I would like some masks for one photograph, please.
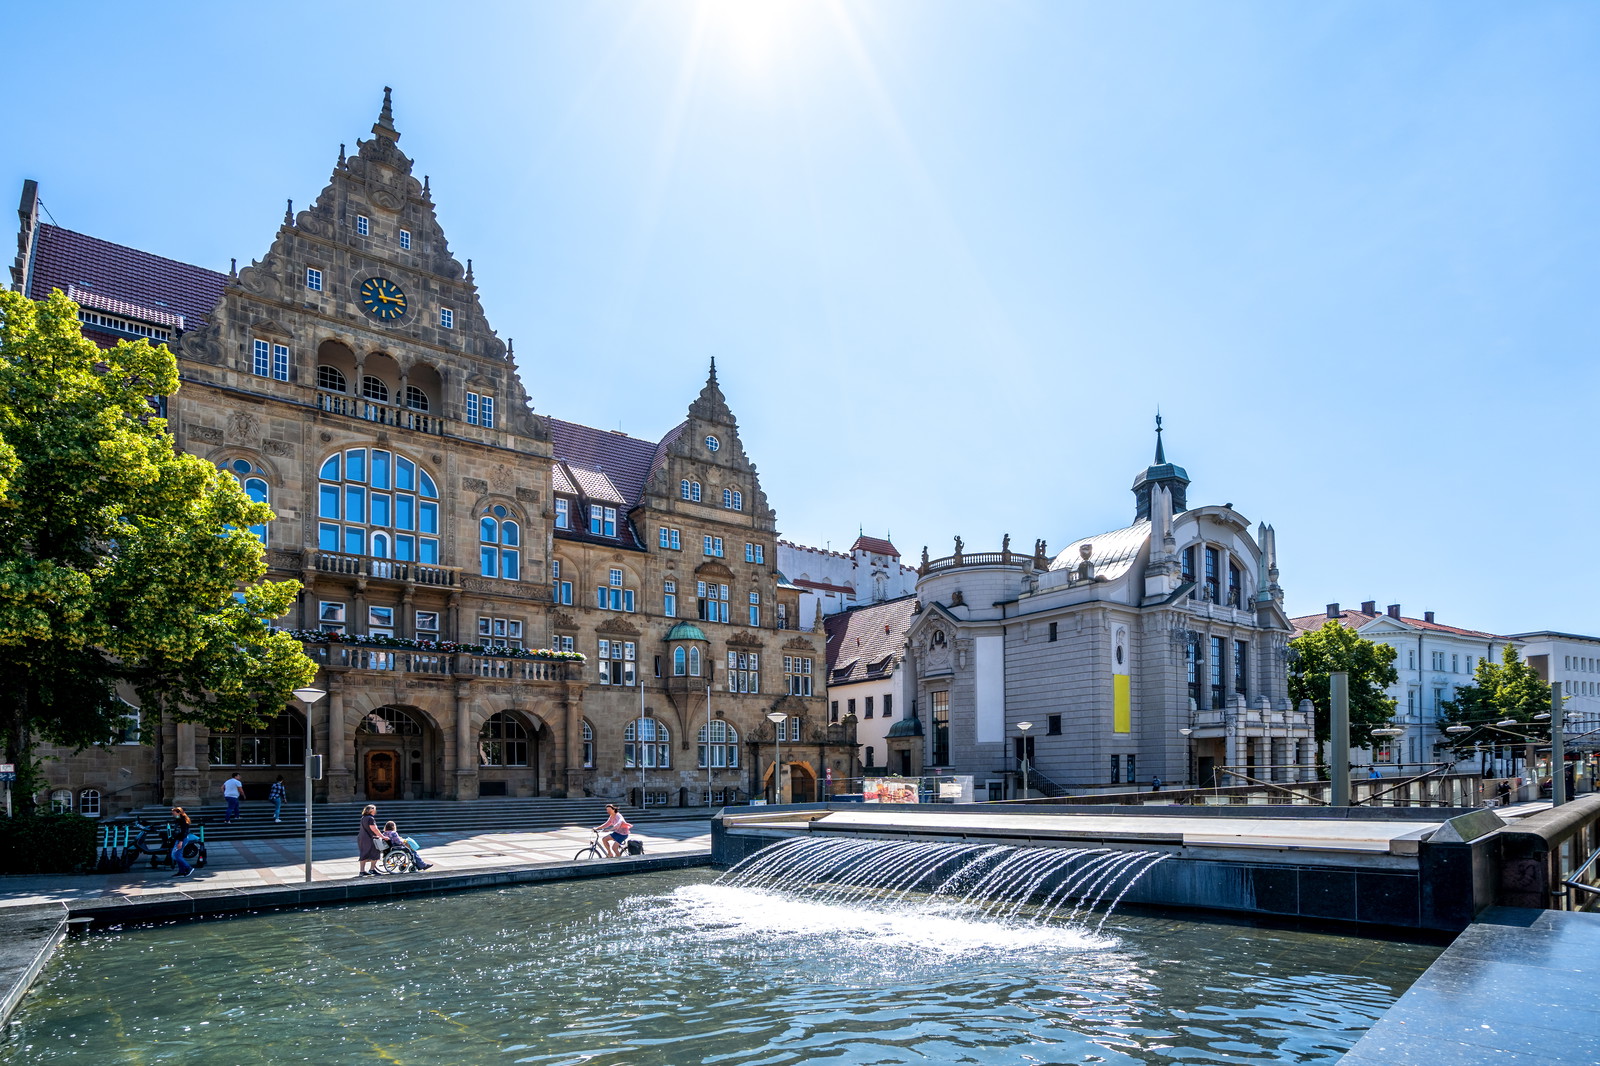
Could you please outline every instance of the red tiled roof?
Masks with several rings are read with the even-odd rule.
[[[793,585],[803,588],[825,591],[837,592],[854,595],[854,588],[849,585],[839,585],[826,582],[821,582],[798,578],[791,579]]]
[[[827,635],[827,659],[831,685],[885,677],[899,662],[904,649],[905,635],[914,616],[917,600],[913,594],[893,600],[857,607],[824,618],[824,625]],[[833,676],[834,670],[841,670],[840,676]]]
[[[551,417],[547,419],[550,432],[553,459],[569,463],[576,478],[581,470],[603,472],[628,506],[638,503],[659,451],[664,450],[663,444],[637,439],[618,432],[600,430]],[[681,432],[681,425],[674,433]]]
[[[852,546],[851,551],[861,550],[873,554],[885,555],[895,558],[900,558],[900,553],[889,540],[870,537],[863,535],[858,537]]]
[[[155,325],[183,328],[185,324],[184,316],[168,311],[145,307],[135,303],[117,299],[73,285],[66,290],[66,295],[81,307],[97,310]]]
[[[58,287],[64,294],[73,286],[109,299],[182,316],[190,329],[207,320],[219,301],[228,278],[225,274],[169,259],[43,223],[36,234],[28,296],[40,300]]]
[[[1496,634],[1450,626],[1402,615],[1398,620],[1416,629],[1486,640],[1502,640],[1507,639]],[[1341,610],[1336,620],[1350,629],[1357,629],[1375,619],[1391,617],[1384,612],[1369,613],[1357,610]],[[1329,620],[1327,612],[1318,614],[1294,617],[1289,620],[1297,633],[1318,630]]]

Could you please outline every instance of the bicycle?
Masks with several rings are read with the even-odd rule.
[[[607,853],[602,844],[600,832],[596,830],[593,834],[593,838],[590,844],[576,853],[574,857],[575,861],[584,861],[594,859],[608,859],[614,857]]]

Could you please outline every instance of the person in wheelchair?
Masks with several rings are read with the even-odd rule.
[[[389,852],[397,849],[409,856],[411,867],[419,871],[429,870],[434,864],[427,862],[422,858],[414,840],[402,837],[395,822],[391,820],[385,823],[381,836],[388,846],[383,861],[386,867],[390,867]]]

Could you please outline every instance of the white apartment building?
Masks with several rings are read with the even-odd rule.
[[[1539,631],[1508,636],[1522,645],[1524,658],[1546,683],[1561,682],[1563,689],[1568,734],[1578,734],[1600,726],[1600,636],[1589,636],[1551,631]],[[1598,734],[1584,741],[1585,748],[1599,738]]]
[[[818,614],[830,616],[858,605],[878,603],[914,593],[917,580],[917,569],[901,564],[899,550],[887,539],[862,535],[856,539],[847,553],[779,540],[778,545],[778,568],[787,580],[801,591],[799,614],[800,627],[809,630]]]

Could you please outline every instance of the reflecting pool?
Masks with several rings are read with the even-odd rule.
[[[716,884],[713,871],[650,874],[178,924],[97,934],[67,943],[0,1043],[0,1063],[347,1063],[637,1066],[952,1063],[1333,1063],[1439,954],[1440,946],[1116,912],[1102,928],[1023,924],[961,915],[817,903],[804,897]]]

